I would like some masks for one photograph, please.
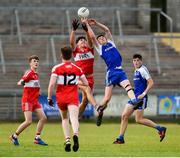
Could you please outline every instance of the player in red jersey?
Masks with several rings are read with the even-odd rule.
[[[38,101],[39,96],[40,94],[40,90],[39,77],[37,71],[39,64],[39,60],[38,56],[34,55],[33,55],[29,57],[29,60],[30,70],[28,70],[17,84],[25,87],[24,88],[22,99],[22,110],[24,113],[25,120],[17,129],[15,133],[10,136],[10,138],[14,145],[19,145],[18,139],[18,135],[32,123],[32,112],[34,111],[36,112],[39,119],[39,121],[37,125],[36,134],[34,141],[35,144],[43,145],[47,145],[40,137],[44,124],[45,123],[47,118],[46,117],[40,104]]]
[[[76,65],[81,68],[87,79],[89,84],[89,87],[86,87],[79,85],[79,87],[82,91],[82,101],[80,105],[79,113],[82,114],[85,109],[89,99],[88,96],[90,95],[87,93],[91,93],[92,96],[92,94],[94,83],[93,69],[94,61],[94,51],[91,40],[90,39],[88,33],[87,36],[87,40],[85,36],[80,36],[75,40],[75,33],[79,25],[80,24],[78,20],[74,19],[72,23],[72,30],[70,34],[70,44],[73,50],[73,55],[75,62]],[[85,31],[86,32],[88,31],[86,25],[82,24],[82,27]],[[94,104],[96,104],[95,102]]]
[[[70,150],[71,152],[70,131],[68,114],[69,112],[69,115],[73,131],[73,139],[74,143],[73,147],[73,151],[77,151],[79,147],[78,137],[79,129],[79,123],[78,118],[79,110],[78,103],[79,105],[78,92],[78,84],[82,84],[85,86],[88,86],[88,82],[86,78],[81,69],[70,61],[72,55],[72,51],[71,47],[64,47],[62,48],[61,49],[62,59],[62,63],[57,65],[53,67],[48,89],[48,99],[49,105],[53,106],[52,97],[52,93],[55,86],[57,85],[56,94],[56,98],[57,102],[61,115],[62,121],[62,125],[65,138],[65,151],[69,152]],[[80,83],[79,82],[80,79]]]

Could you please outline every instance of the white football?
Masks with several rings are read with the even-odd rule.
[[[89,9],[85,7],[82,7],[78,9],[78,13],[77,11],[79,17],[82,18],[86,17],[86,19],[89,15]]]

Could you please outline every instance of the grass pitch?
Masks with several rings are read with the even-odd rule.
[[[155,157],[174,156],[172,157],[180,156],[180,124],[164,124],[167,128],[167,133],[166,137],[163,142],[159,142],[159,136],[156,130],[141,125],[135,124],[129,124],[127,131],[125,135],[125,144],[121,145],[116,145],[112,144],[112,143],[118,135],[119,131],[119,123],[111,123],[103,124],[99,127],[96,126],[95,123],[80,123],[80,149],[76,153],[72,151],[68,153],[64,151],[64,139],[60,122],[58,123],[47,123],[44,128],[44,131],[42,135],[42,139],[48,143],[48,146],[41,146],[33,144],[34,135],[36,126],[36,123],[34,123],[22,133],[19,137],[20,146],[15,146],[11,143],[9,139],[9,135],[17,128],[20,123],[0,123],[0,157],[4,156],[9,157],[9,156],[20,157],[53,157],[51,156],[60,157],[107,157],[136,156],[140,157],[142,156],[146,157],[151,156]]]

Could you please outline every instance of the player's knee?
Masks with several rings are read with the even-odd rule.
[[[40,119],[42,122],[46,122],[47,121],[47,117],[46,116],[42,116],[44,117],[40,117],[42,118]]]
[[[141,124],[141,118],[136,117],[135,119],[136,123]]]
[[[129,84],[128,83],[125,87],[126,92],[128,93],[129,91],[133,91],[133,89],[131,85]]]
[[[33,120],[26,120],[25,122],[27,126],[31,125],[32,121]]]
[[[89,86],[85,86],[84,89],[86,93],[91,93],[91,90]]]
[[[129,119],[129,116],[125,113],[121,115],[121,120],[123,120],[124,121]]]

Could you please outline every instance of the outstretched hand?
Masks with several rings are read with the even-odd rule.
[[[72,26],[74,31],[77,30],[77,29],[79,26],[80,25],[79,20],[75,19],[72,21]]]
[[[87,32],[88,30],[86,23],[82,23],[81,25],[83,29],[83,30]]]
[[[90,25],[96,25],[97,21],[94,19],[88,19],[89,26]]]
[[[89,20],[85,17],[82,17],[81,20],[82,23],[87,23],[88,21]]]

